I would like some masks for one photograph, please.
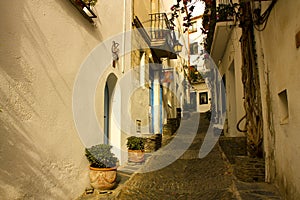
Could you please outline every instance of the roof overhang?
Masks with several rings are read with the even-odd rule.
[[[224,22],[217,22],[215,28],[212,46],[211,49],[211,56],[214,61],[216,64],[221,60],[222,60],[229,40],[229,38],[233,29],[234,23],[233,21],[226,21]]]

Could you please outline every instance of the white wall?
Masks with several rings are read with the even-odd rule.
[[[211,94],[207,87],[206,83],[200,83],[202,84],[197,84],[193,85],[197,93],[196,96],[197,102],[196,100],[197,108],[197,112],[204,113],[210,110],[211,106]],[[199,97],[200,93],[204,93],[202,92],[207,92],[208,102],[208,104],[200,104],[200,99]]]
[[[300,110],[299,99],[300,95],[299,88],[300,83],[299,78],[300,72],[299,68],[300,56],[300,49],[296,49],[295,35],[300,29],[300,17],[299,13],[300,5],[299,1],[286,0],[288,1],[278,1],[275,6],[270,15],[266,29],[260,33],[256,32],[256,37],[258,53],[259,63],[261,67],[260,75],[262,88],[263,112],[264,116],[264,137],[266,156],[267,179],[274,181],[282,188],[281,192],[285,194],[285,199],[300,199],[300,174],[299,170],[300,164],[299,156],[300,150],[299,140],[300,118]],[[282,123],[282,116],[281,112],[282,106],[279,95],[283,90],[287,90],[288,106],[288,119]]]
[[[0,174],[0,190],[2,199],[22,199],[26,198],[39,199],[72,199],[79,196],[89,184],[88,175],[88,163],[84,155],[84,148],[74,126],[72,108],[72,99],[73,85],[80,66],[83,61],[93,48],[108,37],[123,30],[123,21],[120,13],[111,11],[117,9],[122,11],[123,2],[99,2],[97,6],[99,17],[95,20],[97,27],[91,25],[73,6],[69,1],[30,1],[26,0],[22,1],[14,0],[0,2],[1,11],[0,36],[1,40],[0,55],[1,64],[0,73],[0,106],[3,111],[0,115],[0,161],[1,165]],[[111,19],[117,18],[121,20],[114,20],[114,26],[111,26]]]
[[[228,123],[227,130],[225,130],[225,135],[232,137],[241,136],[244,134],[237,131],[236,126],[238,122],[245,114],[243,102],[244,102],[243,98],[244,94],[243,89],[241,69],[242,65],[241,50],[239,39],[241,35],[241,29],[237,27],[233,27],[229,40],[222,59],[219,63],[219,67],[220,75],[226,77],[226,85],[224,85],[226,90],[226,114],[228,119]],[[240,126],[242,130],[244,127],[244,120]]]

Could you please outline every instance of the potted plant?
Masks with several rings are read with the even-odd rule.
[[[99,144],[85,149],[85,154],[90,164],[90,172],[89,174],[91,186],[95,189],[106,190],[112,189],[115,185],[116,184],[117,170],[117,164],[118,160],[115,156],[111,151],[112,146],[111,146],[107,144]]]
[[[127,138],[128,157],[128,160],[129,162],[140,163],[145,161],[144,150],[145,142],[145,138],[134,136],[132,136]]]

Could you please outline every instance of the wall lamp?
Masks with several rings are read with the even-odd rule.
[[[182,52],[182,49],[183,45],[178,42],[180,41],[176,40],[173,47],[175,52],[178,54],[178,53]]]

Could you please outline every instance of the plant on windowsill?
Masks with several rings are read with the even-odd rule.
[[[128,150],[128,162],[139,163],[141,163],[145,161],[144,151],[145,141],[147,139],[140,137],[135,136],[131,136],[127,138],[127,145],[126,143]]]
[[[118,160],[115,156],[111,151],[112,146],[111,146],[107,144],[99,144],[85,149],[85,155],[90,164],[90,174],[89,172],[90,182],[91,186],[95,189],[106,190],[111,189],[115,186],[116,182],[117,172],[117,166]]]
[[[82,2],[88,6],[91,7],[91,6],[94,7],[96,5],[97,1],[98,0],[75,0],[75,2],[79,5],[84,6],[82,3]]]
[[[97,18],[96,14],[93,11],[93,7],[96,5],[97,1],[98,0],[69,0],[83,16],[90,22],[94,24],[93,18]]]
[[[84,3],[90,6],[95,6],[97,2],[97,0],[83,0]]]

